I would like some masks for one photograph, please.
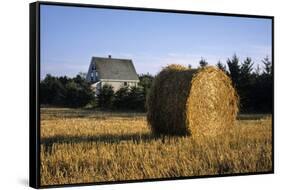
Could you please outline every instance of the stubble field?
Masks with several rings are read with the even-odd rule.
[[[146,119],[145,114],[141,113],[104,112],[76,109],[52,108],[41,108],[41,150],[40,154],[41,164],[40,169],[42,186],[49,185],[97,182],[150,179],[186,176],[195,176],[260,172],[268,172],[272,171],[272,144],[271,117],[268,115],[243,115],[239,117],[234,128],[226,131],[222,135],[214,137],[154,137],[150,132]]]

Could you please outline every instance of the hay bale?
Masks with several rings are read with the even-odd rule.
[[[200,69],[189,69],[183,66],[174,64],[163,69],[155,78],[147,100],[147,105],[148,111],[147,116],[148,122],[154,134],[159,135],[215,135],[229,127],[233,126],[238,110],[238,97],[230,79],[224,72],[214,67],[207,67]]]

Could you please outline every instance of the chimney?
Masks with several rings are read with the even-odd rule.
[[[112,56],[110,55],[108,55],[108,57],[110,60]]]

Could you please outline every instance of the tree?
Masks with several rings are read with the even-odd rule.
[[[272,65],[271,61],[270,61],[268,56],[266,56],[262,61],[262,62],[264,65],[264,71],[265,69],[264,73],[270,75],[272,74]]]
[[[247,57],[244,61],[240,63],[238,58],[235,53],[231,59],[227,59],[227,64],[229,72],[226,73],[230,76],[240,98],[240,111],[246,113],[265,113],[271,112],[273,107],[272,103],[273,91],[273,83],[272,66],[271,62],[268,57],[267,57],[262,60],[264,69],[263,72],[259,65],[254,69],[254,64],[251,58]],[[222,69],[223,65],[218,61],[217,67]]]
[[[255,69],[254,74],[256,77],[260,77],[259,76],[261,72],[261,69],[259,64],[258,63]]]
[[[254,76],[252,72],[254,63],[252,62],[251,58],[247,57],[242,63],[240,69],[240,73],[238,91],[240,98],[240,100],[242,111],[252,111],[254,108],[253,99],[254,101],[255,97],[253,97],[254,85]]]
[[[114,96],[114,99],[113,106],[118,109],[124,109],[128,108],[129,93],[129,89],[130,90],[128,86],[123,86],[125,87],[121,87],[118,91],[117,90]]]
[[[242,64],[240,68],[240,72],[241,78],[240,76],[241,83],[245,83],[250,81],[248,80],[251,80],[251,77],[253,68],[253,64],[254,64],[251,59],[252,58],[247,57]]]
[[[65,86],[71,79],[66,76],[62,76],[55,79],[58,80],[59,80],[62,85]]]
[[[121,88],[115,93],[114,98],[113,104],[114,108],[118,109],[129,110],[135,110],[144,111],[145,107],[145,97],[144,88],[140,86],[136,86],[128,87],[126,86]]]
[[[150,89],[154,78],[151,74],[147,73],[148,74],[143,74],[139,75],[139,79],[140,81],[138,85],[143,87],[145,90],[146,91],[148,89]]]
[[[239,59],[236,55],[235,53],[231,59],[228,58],[227,60],[227,64],[229,69],[229,74],[232,80],[233,84],[236,88],[239,88],[240,76],[240,70]]]
[[[144,88],[140,86],[133,86],[135,87],[131,87],[129,94],[129,100],[128,98],[129,105],[129,109],[137,110],[142,111],[146,110],[145,109],[146,93],[145,95]]]
[[[65,95],[66,97],[66,92],[64,86],[57,78],[58,77],[54,77],[49,74],[47,74],[44,80],[40,82],[40,103],[42,104],[55,105],[60,106],[64,105]]]
[[[48,74],[45,78],[45,79],[40,82],[40,92],[41,104],[53,105],[53,106],[76,107],[82,107],[84,106],[91,101],[94,100],[94,94],[90,87],[90,85],[85,79],[78,75],[74,78],[69,78],[65,76],[59,77],[54,77]]]
[[[208,64],[208,62],[204,59],[201,57],[201,60],[199,62],[200,67],[203,68],[207,66]]]
[[[78,74],[81,78],[86,79],[87,73],[81,72],[78,73]]]
[[[154,78],[155,77],[150,74],[148,72],[147,74],[143,74],[139,75],[139,79],[140,81],[138,85],[139,86],[143,88],[144,97],[146,98],[147,97],[153,82]]]
[[[240,84],[242,87],[246,87],[246,88],[253,83],[253,75],[254,77],[252,70],[253,72],[253,67],[254,63],[251,58],[247,57],[242,63],[240,69]]]
[[[272,64],[267,55],[262,61],[264,65],[264,70],[260,77],[261,78],[260,85],[262,87],[263,91],[261,94],[261,102],[264,102],[265,106],[266,104],[267,106],[262,108],[266,109],[263,111],[269,112],[267,111],[272,111],[273,105],[273,79]]]
[[[83,107],[87,104],[92,100],[94,99],[94,94],[92,90],[91,90],[89,86],[83,85],[83,83],[78,83],[74,81],[76,80],[73,80],[66,84],[66,93],[65,104],[70,107]]]
[[[106,85],[103,85],[101,89],[99,94],[97,95],[98,103],[99,107],[104,108],[111,108],[112,106],[113,101],[114,97],[114,91],[112,86],[110,85],[104,84]]]
[[[226,66],[222,63],[221,63],[220,59],[216,65],[218,68],[226,73],[227,73]]]

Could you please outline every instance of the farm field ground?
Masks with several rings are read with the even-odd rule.
[[[144,113],[106,112],[78,109],[54,108],[41,108],[41,150],[40,154],[41,162],[40,170],[41,176],[41,185],[47,185],[81,183],[128,180],[134,180],[192,176],[262,172],[268,172],[272,171],[272,146],[271,115],[240,115],[237,120],[236,126],[231,129],[225,131],[222,135],[214,137],[154,137],[150,132]]]

